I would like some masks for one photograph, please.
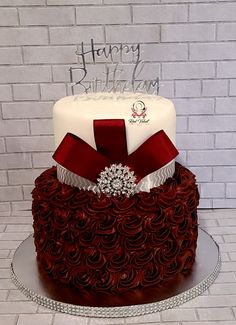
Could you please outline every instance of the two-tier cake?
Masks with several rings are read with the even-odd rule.
[[[178,153],[175,147],[176,121],[175,107],[171,101],[159,96],[127,93],[119,94],[105,93],[64,97],[55,104],[53,117],[56,150],[54,156],[57,165],[47,170],[36,179],[33,194],[34,239],[40,271],[54,281],[77,289],[78,293],[86,290],[116,294],[153,286],[157,287],[164,286],[178,275],[190,273],[194,262],[198,234],[197,211],[199,196],[194,175],[186,168],[174,161]]]

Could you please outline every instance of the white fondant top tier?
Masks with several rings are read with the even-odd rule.
[[[56,148],[68,132],[77,135],[89,144],[96,149],[93,128],[93,119],[125,119],[128,152],[130,153],[137,149],[142,143],[159,130],[163,129],[175,145],[176,123],[176,115],[173,103],[169,100],[159,96],[143,94],[125,93],[99,93],[93,94],[83,95],[69,96],[61,99],[55,103],[53,112],[55,143]],[[145,117],[141,116],[139,108],[143,105],[137,103],[137,110],[133,112],[133,104],[140,101],[145,105]]]

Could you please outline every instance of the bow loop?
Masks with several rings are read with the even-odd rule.
[[[141,179],[166,165],[170,162],[178,155],[178,151],[169,138],[163,130],[158,131],[149,138],[137,149],[128,156],[127,149],[125,127],[125,120],[94,120],[94,127],[95,141],[98,149],[96,150],[78,136],[68,133],[66,135],[56,150],[53,156],[56,162],[71,172],[92,182],[96,183],[101,172],[114,163],[118,163],[124,166],[128,166],[135,176],[135,182],[138,183]]]

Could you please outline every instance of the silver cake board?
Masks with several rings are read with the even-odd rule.
[[[38,304],[55,311],[79,316],[100,317],[123,317],[143,315],[161,311],[178,306],[196,297],[205,291],[215,280],[219,273],[220,267],[220,259],[218,246],[210,235],[200,228],[197,245],[196,260],[191,273],[186,276],[178,276],[166,286],[159,288],[152,287],[147,290],[134,290],[127,294],[112,296],[104,293],[84,292],[83,294],[68,286],[55,283],[49,279],[45,279],[39,271],[36,259],[35,249],[33,239],[33,235],[31,235],[19,246],[14,255],[11,267],[13,281],[20,291],[30,299]]]

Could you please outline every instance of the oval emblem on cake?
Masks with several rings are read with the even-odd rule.
[[[145,113],[147,109],[143,101],[137,101],[133,103],[132,109],[133,113],[132,116],[135,117],[143,117],[143,119],[146,115]]]

